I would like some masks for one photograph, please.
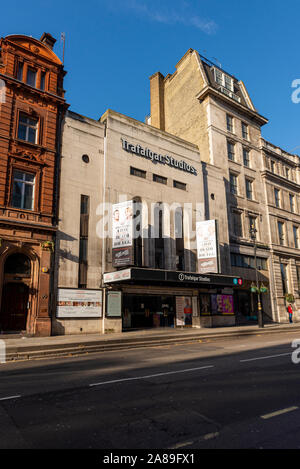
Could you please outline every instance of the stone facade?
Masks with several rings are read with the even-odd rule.
[[[51,335],[51,306],[53,287],[53,253],[56,225],[56,184],[58,175],[59,153],[59,126],[66,108],[63,86],[64,71],[62,63],[52,50],[55,41],[50,34],[45,33],[40,40],[20,35],[13,35],[0,39],[0,79],[2,83],[0,105],[0,289],[1,308],[0,319],[0,330],[5,332],[20,331],[33,335]]]
[[[250,234],[250,228],[256,229],[256,241],[259,270],[258,281],[268,287],[269,294],[262,294],[263,311],[266,317],[278,321],[287,321],[287,316],[281,278],[280,263],[287,266],[287,288],[296,298],[296,313],[299,307],[298,282],[300,272],[297,268],[299,251],[294,239],[298,232],[299,223],[297,206],[299,190],[298,181],[299,159],[298,155],[291,155],[263,141],[261,137],[261,128],[268,120],[257,112],[243,82],[237,79],[200,55],[191,48],[176,66],[176,72],[165,77],[159,74],[159,82],[155,81],[156,74],[150,77],[151,113],[148,122],[158,127],[162,121],[166,130],[197,145],[200,151],[201,159],[213,165],[223,174],[225,187],[229,245],[231,260],[227,265],[227,272],[242,276],[245,280],[244,292],[241,292],[238,308],[245,311],[256,309],[254,294],[249,294],[250,287],[256,280],[254,265],[254,242]],[[284,243],[279,248],[278,231],[278,222],[280,218],[286,231]],[[282,198],[280,207],[274,207],[274,187],[276,183]],[[157,115],[157,97],[158,92],[162,96],[160,110],[164,115],[160,116],[160,120],[151,117]],[[294,198],[294,206],[292,215],[290,209],[290,193]],[[282,165],[288,169],[288,178],[281,168]],[[272,171],[269,163],[273,157]]]
[[[104,283],[103,274],[117,272],[113,260],[112,231],[112,217],[114,205],[126,201],[135,201],[140,207],[140,227],[142,238],[139,247],[134,243],[134,261],[131,265],[151,271],[198,272],[195,234],[196,222],[210,218],[217,218],[220,235],[221,271],[225,272],[230,259],[225,190],[222,170],[201,161],[197,146],[164,131],[108,109],[98,122],[68,111],[64,122],[60,186],[59,223],[56,248],[57,278],[58,290],[66,288],[82,291],[97,289],[103,291],[103,310],[107,295],[112,291],[121,291],[123,300],[122,317],[89,318],[75,317],[62,319],[53,315],[53,331],[57,334],[65,334],[99,332],[118,332],[123,329],[127,303],[134,298],[144,298],[144,303],[164,298],[174,305],[176,295],[194,297],[198,300],[199,290],[183,284],[175,286],[146,282]],[[83,286],[80,272],[80,247],[82,222],[80,212],[80,199],[82,195],[89,197],[89,219],[86,267],[86,280]],[[162,229],[163,233],[162,256],[158,258],[154,232],[157,224],[156,211],[161,206],[163,211]],[[176,209],[182,210],[182,249],[178,251]],[[199,318],[199,304],[192,323],[196,327],[208,322],[206,318]],[[162,164],[157,155],[168,155],[173,164]],[[231,318],[226,318],[224,324],[230,324]],[[206,295],[210,288],[204,289]],[[223,291],[221,284],[218,291]]]
[[[291,294],[294,298],[294,305],[295,319],[300,320],[300,246],[299,242],[300,212],[299,197],[300,189],[299,172],[300,168],[298,155],[292,155],[266,141],[261,138],[261,146],[263,167],[261,172],[265,191],[265,196],[269,225],[270,248],[272,265],[270,266],[273,276],[272,298],[275,317],[279,322],[287,321],[288,317],[286,308],[287,304],[286,294]]]
[[[98,207],[102,202],[103,182],[104,125],[96,121],[68,111],[63,124],[62,152],[61,165],[59,209],[59,221],[56,239],[56,278],[55,284],[57,289],[66,288],[78,289],[82,283],[87,290],[96,290],[101,287],[102,277],[102,244],[96,230],[99,217],[97,213]],[[102,320],[98,318],[55,318],[56,306],[53,311],[53,334],[62,334],[93,333],[102,331]],[[80,268],[80,243],[87,243],[87,258],[83,260],[84,264],[84,272]],[[81,213],[81,196],[87,198],[88,213]]]

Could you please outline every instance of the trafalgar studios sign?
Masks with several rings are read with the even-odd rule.
[[[178,160],[173,157],[168,155],[164,155],[157,153],[153,151],[148,148],[144,147],[139,144],[130,144],[126,139],[121,138],[122,144],[122,148],[126,151],[130,153],[134,154],[138,156],[152,161],[152,163],[157,164],[157,163],[175,168],[194,175],[198,175],[196,169],[191,165],[183,160]]]
[[[133,264],[133,200],[122,202],[121,203],[113,204],[112,208],[113,212],[112,221],[112,259],[114,267],[119,267]]]
[[[217,239],[216,220],[208,220],[204,221],[196,222],[197,251],[198,267],[198,272],[202,274],[207,273],[218,273],[218,256]]]

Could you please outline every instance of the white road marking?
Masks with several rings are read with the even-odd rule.
[[[279,415],[287,413],[293,411],[297,410],[299,408],[296,406],[288,408],[287,408],[272,412],[273,413],[266,414],[261,416],[262,419],[267,419],[278,416]]]
[[[178,449],[194,444],[203,440],[207,441],[208,440],[216,438],[219,436],[219,432],[214,432],[216,433],[209,433],[202,436],[193,441],[190,441],[179,443],[167,449]]]
[[[193,441],[187,441],[189,442],[179,443],[167,449],[179,449],[193,444],[195,442]]]
[[[7,396],[9,397],[0,398],[0,402],[1,401],[12,399],[20,398],[22,396],[20,395],[16,395],[12,396]]]
[[[219,432],[214,432],[216,433],[210,433],[203,436],[204,441],[205,440],[209,440],[215,438],[219,436]]]
[[[209,366],[205,366],[196,368],[192,368],[183,370],[167,372],[148,375],[137,377],[125,378],[114,380],[107,381],[91,384],[89,385],[90,387],[103,385],[107,384],[111,384],[129,381],[138,380],[148,379],[151,378],[165,376],[175,374],[191,372],[205,369],[212,368],[215,366],[213,365],[207,365]]]
[[[249,362],[258,360],[262,360],[266,359],[275,358],[277,357],[291,355],[292,352],[288,352],[288,353],[279,354],[267,356],[259,357],[249,359],[245,359],[239,361],[241,362]]]

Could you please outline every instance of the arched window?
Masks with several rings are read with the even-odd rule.
[[[31,274],[31,262],[29,258],[25,255],[21,253],[16,253],[11,255],[7,258],[7,259],[4,266],[4,274],[14,274],[19,275],[30,276]]]

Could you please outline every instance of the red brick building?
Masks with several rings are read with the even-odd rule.
[[[21,35],[12,35],[0,39],[0,333],[26,331],[27,335],[51,335],[51,305],[53,290],[54,243],[56,228],[57,189],[59,170],[60,124],[67,106],[64,99],[63,80],[65,74],[62,63],[52,49],[56,41],[50,34],[44,33],[40,40]]]

